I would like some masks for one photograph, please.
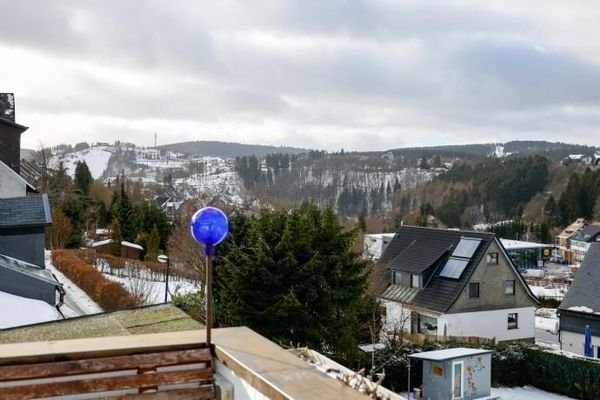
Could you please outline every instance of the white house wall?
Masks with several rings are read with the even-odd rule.
[[[11,171],[7,171],[0,165],[0,198],[8,198],[26,196],[26,185],[24,181],[17,176]]]
[[[403,308],[400,303],[386,300],[381,300],[381,304],[385,307],[386,311],[384,324],[384,328],[381,334],[385,337],[391,335],[396,331],[402,330],[406,332],[410,332],[411,324],[411,311]]]
[[[583,332],[580,334],[562,330],[561,335],[562,350],[584,356],[584,336]],[[596,336],[592,336],[592,344],[594,348],[594,356],[598,355],[598,347],[600,347],[600,337]]]
[[[535,337],[535,307],[527,307],[523,308],[505,309],[489,311],[482,311],[466,313],[446,314],[438,317],[438,334],[443,335],[445,326],[447,336],[473,336],[487,338],[495,338],[499,341],[526,339],[531,339]],[[508,313],[518,313],[518,329],[508,329]]]

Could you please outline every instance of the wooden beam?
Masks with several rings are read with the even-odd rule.
[[[183,389],[141,394],[135,394],[105,398],[105,400],[211,400],[216,399],[216,394],[213,386],[207,386],[205,387],[190,389]]]
[[[208,349],[196,349],[192,350],[174,351],[123,356],[107,357],[80,360],[34,364],[25,364],[9,366],[0,366],[0,382],[20,380],[85,374],[133,369],[149,370],[158,367],[197,363],[205,363],[207,367],[211,367],[212,357]]]
[[[212,369],[200,369],[194,370],[152,373],[137,375],[110,377],[51,383],[32,385],[26,385],[0,388],[0,399],[5,400],[22,400],[47,397],[112,391],[117,390],[137,389],[147,387],[165,385],[172,385],[188,383],[203,382],[211,380],[213,375]]]

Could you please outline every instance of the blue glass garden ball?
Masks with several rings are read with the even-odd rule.
[[[196,212],[192,217],[190,227],[193,238],[198,242],[208,247],[213,247],[220,243],[226,238],[229,229],[229,225],[227,217],[220,209],[213,207],[204,207]]]

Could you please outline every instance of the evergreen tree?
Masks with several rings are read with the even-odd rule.
[[[271,339],[285,343],[302,343],[321,351],[337,354],[354,352],[357,344],[358,320],[357,311],[365,293],[369,263],[351,251],[358,231],[345,231],[331,208],[321,211],[312,203],[291,211],[266,211],[242,224],[232,224],[246,227],[246,233],[233,231],[225,246],[219,248],[215,259],[217,290],[215,298],[217,313],[224,322],[235,325],[246,325]]]
[[[76,165],[75,172],[75,183],[76,187],[80,190],[83,195],[88,195],[93,179],[90,171],[85,161],[78,161]]]
[[[115,256],[120,257],[122,253],[121,252],[121,243],[123,239],[122,237],[120,224],[118,219],[114,218],[111,229],[111,236],[112,242],[110,246],[111,253]]]
[[[117,219],[119,223],[123,240],[133,242],[137,235],[136,224],[136,220],[134,210],[128,195],[125,189],[125,184],[124,180],[121,180],[121,186],[112,209],[113,213],[113,217]]]
[[[147,260],[155,261],[159,255],[160,247],[160,238],[157,226],[155,225],[152,229],[149,238],[147,242],[146,257]]]

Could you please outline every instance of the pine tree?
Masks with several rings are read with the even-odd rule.
[[[120,190],[113,204],[113,217],[117,219],[119,223],[123,240],[133,242],[137,234],[136,225],[136,220],[134,210],[128,195],[125,189],[125,184],[122,178]]]
[[[147,248],[146,259],[152,261],[156,260],[159,254],[160,248],[159,249],[160,243],[160,238],[157,226],[155,224],[151,231],[147,244]]]
[[[78,161],[76,165],[75,172],[75,183],[76,187],[80,190],[83,195],[88,195],[93,179],[90,171],[85,161]]]
[[[221,320],[234,325],[246,325],[275,341],[301,343],[319,350],[337,354],[353,352],[357,343],[358,322],[357,311],[365,293],[368,263],[351,251],[358,231],[345,231],[331,207],[322,211],[310,202],[295,210],[263,212],[260,216],[246,220],[247,233],[232,231],[230,237],[223,248],[219,248],[215,259],[217,291],[215,298],[217,314]]]
[[[122,237],[120,224],[118,219],[114,219],[112,224],[111,231],[111,237],[112,241],[110,247],[111,253],[115,256],[120,257],[122,253],[121,252],[121,243],[123,239]]]

